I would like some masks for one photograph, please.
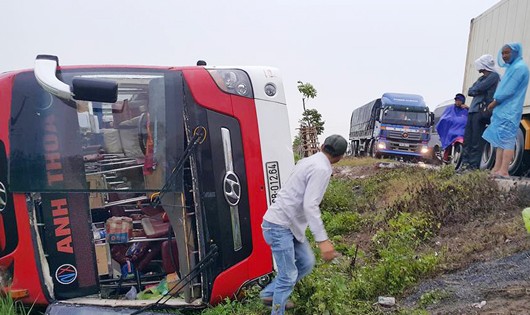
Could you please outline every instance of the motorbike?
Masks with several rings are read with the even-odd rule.
[[[463,150],[463,144],[464,140],[463,136],[456,138],[449,146],[439,152],[438,157],[441,161],[443,163],[448,165],[451,164],[457,168],[460,166]]]

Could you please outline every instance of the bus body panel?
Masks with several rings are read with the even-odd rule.
[[[260,137],[256,115],[255,100],[233,95],[227,95],[219,90],[219,94],[225,94],[225,96],[212,94],[206,98],[202,89],[208,90],[213,88],[211,84],[215,85],[206,71],[184,71],[184,77],[188,83],[197,82],[199,84],[190,84],[190,88],[195,101],[201,106],[235,117],[239,123],[243,145],[244,163],[247,176],[249,206],[251,210],[252,255],[243,261],[233,266],[218,275],[212,290],[211,303],[217,303],[228,294],[236,292],[248,279],[256,278],[272,271],[272,264],[270,259],[264,259],[270,252],[261,235],[261,222],[266,209],[265,185],[263,173],[260,143]],[[204,76],[197,81],[199,76]]]
[[[9,191],[8,176],[8,163],[10,146],[9,137],[9,122],[11,115],[11,98],[12,86],[16,73],[9,73],[0,76],[0,109],[2,113],[0,120],[0,135],[2,159],[0,169],[0,180],[5,188],[4,194],[1,198],[6,202],[5,208],[0,213],[0,221],[1,226],[0,236],[3,240],[0,250],[0,266],[4,267],[12,278],[11,289],[23,289],[28,290],[29,295],[21,300],[25,303],[45,304],[49,303],[48,294],[43,289],[42,278],[37,265],[38,257],[34,245],[33,233],[29,222],[34,221],[29,216],[25,194],[14,194]]]

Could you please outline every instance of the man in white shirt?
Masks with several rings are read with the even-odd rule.
[[[259,294],[264,303],[272,306],[272,315],[283,315],[285,309],[295,307],[288,299],[296,283],[302,278],[311,272],[315,263],[315,257],[305,237],[305,230],[309,227],[319,247],[322,258],[326,261],[330,261],[338,255],[328,237],[322,220],[319,206],[326,190],[332,173],[331,165],[339,161],[343,156],[347,147],[347,142],[341,135],[332,135],[325,139],[320,152],[298,162],[284,187],[279,192],[275,202],[268,209],[264,216],[262,227],[265,240],[271,247],[278,271],[275,279]]]

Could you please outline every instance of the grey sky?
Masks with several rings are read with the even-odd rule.
[[[347,137],[351,111],[386,92],[413,93],[423,95],[431,108],[461,92],[470,20],[500,1],[496,0],[387,0],[359,1],[355,0],[255,1],[179,1],[93,0],[89,1],[69,0],[50,1],[2,0],[0,4],[0,34],[2,42],[0,64],[0,72],[33,67],[36,54],[56,54],[63,65],[88,64],[179,65],[194,65],[198,59],[204,59],[211,65],[268,65],[278,67],[282,71],[293,134],[302,111],[301,96],[296,88],[298,80],[313,84],[318,92],[317,98],[306,103],[308,108],[317,108],[326,122],[324,135],[337,133]]]

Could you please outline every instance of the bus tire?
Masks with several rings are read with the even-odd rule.
[[[492,168],[494,164],[495,160],[495,150],[487,141],[484,146],[480,164],[480,169],[484,170],[488,170]]]

